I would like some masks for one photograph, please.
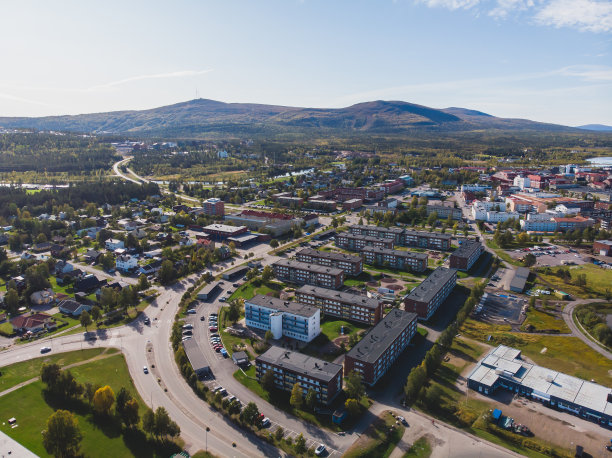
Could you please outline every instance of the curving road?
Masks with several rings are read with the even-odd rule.
[[[142,182],[132,178],[122,173],[120,169],[120,166],[129,162],[132,158],[133,157],[129,156],[113,164],[113,170],[115,175],[125,180],[138,184],[142,184]]]
[[[579,338],[587,345],[605,357],[612,360],[612,352],[610,352],[588,338],[583,332],[575,323],[573,319],[573,312],[576,306],[583,304],[598,302],[607,302],[602,299],[580,299],[568,303],[564,308],[562,314],[564,320],[571,330],[573,335]]]

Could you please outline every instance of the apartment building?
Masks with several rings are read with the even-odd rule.
[[[438,267],[437,269],[407,295],[404,299],[405,310],[416,313],[421,320],[428,320],[446,299],[454,288],[456,284],[457,274],[457,270],[453,268]]]
[[[206,215],[211,216],[215,216],[224,217],[224,203],[221,199],[217,198],[209,198],[203,202],[203,211]]]
[[[460,208],[455,208],[453,202],[443,202],[439,204],[428,204],[426,208],[427,214],[429,217],[432,213],[436,213],[439,219],[447,219],[450,215],[452,219],[457,220],[462,220],[462,212]]]
[[[320,311],[317,307],[313,307],[305,304],[290,301],[286,301],[273,297],[262,295],[258,295],[245,302],[245,320],[247,327],[253,328],[265,331],[271,330],[275,340],[286,337],[305,342],[309,342],[320,334]]]
[[[365,263],[370,265],[383,266],[401,270],[405,270],[417,272],[422,272],[426,270],[428,265],[428,255],[424,253],[405,251],[369,246],[365,246],[361,251],[362,256]]]
[[[469,240],[464,242],[450,255],[450,267],[463,271],[468,271],[479,258],[484,250],[484,249],[480,241],[473,241]]]
[[[344,282],[344,271],[340,269],[332,267],[328,267],[315,264],[285,259],[281,259],[272,264],[275,276],[278,280],[299,284],[306,284],[336,289],[340,288]]]
[[[333,267],[344,271],[346,275],[353,276],[357,276],[362,273],[363,267],[362,257],[349,255],[344,253],[330,252],[321,251],[310,248],[305,248],[296,253],[296,259],[301,262],[307,263],[311,263],[329,267]]]
[[[313,286],[304,285],[296,291],[296,300],[301,303],[320,308],[324,314],[369,325],[374,325],[379,322],[383,315],[383,307],[381,302],[374,298],[362,295]]]
[[[335,244],[337,247],[352,251],[360,251],[367,246],[374,246],[392,249],[394,245],[393,239],[387,238],[382,238],[344,233],[340,233],[335,236]]]
[[[406,348],[417,330],[417,314],[396,309],[392,309],[379,323],[367,332],[360,342],[356,345],[346,354],[344,362],[344,373],[348,374],[353,371],[360,373],[365,384],[373,386],[384,376],[393,364]]]
[[[397,227],[390,227],[388,228],[380,226],[366,225],[354,225],[349,228],[350,233],[354,235],[366,236],[370,237],[392,239],[394,244],[401,244],[402,240],[402,236],[404,232],[404,229]]]
[[[277,388],[284,391],[291,392],[296,382],[300,385],[304,398],[310,389],[314,390],[317,395],[317,399],[321,404],[329,405],[342,390],[342,366],[296,352],[289,351],[281,347],[273,346],[263,354],[255,359],[257,381],[261,381],[266,372],[271,371],[274,375],[274,383]]]
[[[403,236],[401,245],[411,247],[415,247],[439,250],[449,250],[451,243],[451,235],[433,232],[405,230]]]

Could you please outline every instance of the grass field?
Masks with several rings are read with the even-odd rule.
[[[53,363],[65,366],[90,359],[103,353],[105,349],[99,348],[89,349],[80,351],[57,354],[50,354],[47,356],[33,359],[0,368],[0,391],[3,391],[16,385],[40,375],[40,369],[44,363]],[[105,353],[115,353],[119,350],[114,349],[110,349]]]
[[[396,425],[396,421],[389,411],[385,411],[377,418],[373,422],[361,436],[356,443],[351,446],[343,456],[346,458],[358,458],[375,457],[386,458],[391,454],[403,436],[405,429],[403,425]]]
[[[563,318],[554,314],[534,309],[530,307],[527,311],[527,316],[521,327],[521,330],[526,330],[529,326],[533,327],[532,332],[537,332],[555,330],[561,333],[570,333],[570,330]]]
[[[265,295],[271,293],[278,292],[282,290],[282,285],[278,283],[271,282],[267,285],[261,284],[258,286],[252,281],[245,283],[237,289],[235,291],[230,297],[230,300],[235,299],[242,298],[246,300],[253,298],[256,295],[261,294]]]
[[[4,424],[0,424],[0,430],[16,440],[41,457],[49,456],[44,449],[42,443],[41,432],[45,427],[47,418],[58,408],[67,408],[76,414],[83,437],[80,450],[85,457],[131,457],[170,456],[173,452],[165,446],[162,451],[154,446],[144,435],[137,433],[125,434],[114,424],[95,419],[88,405],[80,401],[72,402],[68,405],[45,397],[43,383],[39,381],[21,388],[3,397],[0,403],[0,418],[5,419],[15,417],[19,425],[15,430]],[[121,387],[126,387],[142,406],[143,402],[136,390],[130,377],[123,355],[118,354],[105,359],[93,361],[70,370],[81,383],[86,381],[103,385],[109,384],[116,394]],[[68,353],[65,358],[70,359],[75,358]],[[179,451],[178,447],[174,445],[174,451]]]
[[[572,277],[572,281],[569,282],[553,274],[545,274],[540,271],[538,275],[546,282],[550,284],[555,288],[566,292],[572,296],[577,297],[590,298],[595,296],[604,297],[607,289],[612,293],[612,270],[602,268],[591,263],[578,266],[571,266],[567,267]],[[582,287],[573,284],[573,281],[580,274],[586,274],[586,286]],[[552,273],[558,271],[560,267],[555,268],[551,268]]]
[[[612,381],[612,377],[608,374],[612,369],[612,362],[588,346],[577,337],[536,335],[527,333],[517,333],[509,332],[509,326],[494,326],[468,318],[460,330],[461,334],[476,340],[485,342],[490,334],[491,338],[487,343],[491,345],[503,344],[520,349],[525,356],[533,360],[536,364],[587,380],[593,379],[604,386],[609,386]]]
[[[0,325],[0,335],[9,336],[13,335],[13,328],[10,322],[8,321],[7,321],[1,324]]]
[[[514,259],[503,249],[499,247],[493,239],[486,239],[486,244],[489,248],[493,249],[500,258],[510,264],[516,266],[522,266],[523,264],[518,261]],[[512,249],[511,247],[507,249]]]
[[[329,340],[333,340],[342,335],[347,336],[353,335],[361,330],[369,328],[364,325],[358,325],[354,323],[350,323],[346,321],[340,320],[329,320],[325,319],[321,324],[321,333],[325,335]],[[342,327],[344,327],[344,335],[340,332]]]
[[[421,437],[415,441],[408,451],[403,455],[403,458],[428,458],[431,456],[432,450],[430,443],[426,437]]]

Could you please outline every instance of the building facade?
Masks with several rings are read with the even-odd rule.
[[[203,228],[202,231],[207,234],[209,234],[212,239],[217,240],[223,240],[237,235],[246,233],[249,229],[245,226],[233,226],[221,224],[212,224]]]
[[[485,249],[479,241],[464,241],[450,256],[449,264],[451,268],[454,268],[463,271],[468,271],[479,258]]]
[[[344,253],[328,252],[321,251],[310,248],[305,248],[296,253],[296,259],[301,262],[307,263],[311,263],[329,267],[333,267],[344,271],[346,275],[353,276],[357,276],[363,272],[363,262],[361,257],[349,255]]]
[[[335,244],[337,247],[352,251],[361,251],[364,247],[369,246],[382,247],[391,249],[394,245],[393,239],[387,238],[381,238],[344,233],[340,233],[335,236]]]
[[[383,304],[375,298],[313,286],[304,285],[296,291],[296,300],[301,303],[320,308],[324,314],[369,325],[374,325],[379,322],[383,314]]]
[[[417,315],[397,309],[392,309],[378,324],[368,331],[362,339],[346,354],[344,362],[344,373],[348,374],[355,371],[361,374],[363,382],[370,386],[375,385],[387,372],[392,365],[406,348],[417,330]]]
[[[439,219],[447,219],[450,214],[451,219],[458,220],[462,220],[462,212],[460,208],[454,208],[454,205],[432,204],[428,204],[426,208],[427,214],[429,217],[432,213],[436,213]]]
[[[320,334],[320,312],[318,308],[299,303],[262,295],[258,295],[245,302],[245,319],[247,327],[253,328],[265,331],[271,331],[275,339],[286,337],[305,342],[309,342]]]
[[[405,311],[416,313],[421,320],[428,320],[446,299],[456,285],[457,273],[456,269],[442,267],[438,267],[437,269],[407,295],[404,300]]]
[[[203,202],[203,210],[204,214],[211,216],[224,217],[224,203],[221,199],[215,198],[209,198]]]
[[[401,270],[405,270],[417,272],[423,272],[427,269],[428,263],[428,255],[424,253],[390,249],[370,246],[366,246],[361,251],[362,256],[365,263],[370,265],[383,266]]]
[[[280,280],[298,284],[306,284],[334,289],[338,289],[344,284],[344,271],[340,269],[332,267],[327,267],[315,264],[311,264],[292,260],[281,259],[272,264],[275,277]]]

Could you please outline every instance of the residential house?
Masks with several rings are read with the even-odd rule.
[[[94,274],[89,274],[82,277],[75,282],[74,288],[76,292],[84,292],[88,293],[92,292],[97,289],[106,284],[107,280],[99,280]]]
[[[48,289],[44,289],[40,291],[36,291],[30,295],[30,300],[31,304],[36,305],[44,305],[51,304],[55,299],[55,294],[53,289],[49,288]]]
[[[25,314],[15,317],[10,320],[12,326],[15,332],[30,332],[34,333],[42,331],[46,329],[52,329],[56,327],[55,321],[54,321],[52,316],[44,313],[34,313],[29,315]]]
[[[70,263],[64,260],[59,260],[61,261],[56,262],[54,269],[55,275],[58,276],[62,276],[65,274],[74,270],[74,266]]]
[[[111,251],[124,248],[124,242],[120,240],[111,238],[111,239],[106,240],[105,245],[106,250]]]
[[[129,271],[137,267],[138,267],[138,260],[136,257],[129,255],[121,255],[116,258],[116,269],[123,271]]]
[[[41,242],[43,243],[34,244],[31,248],[32,252],[39,253],[43,252],[48,251],[51,249],[52,244],[49,242]]]
[[[139,274],[152,275],[154,274],[160,269],[162,261],[158,259],[150,263],[139,267],[138,272]]]
[[[89,250],[84,254],[84,258],[85,262],[90,263],[96,263],[98,262],[101,255],[101,253],[95,250]]]
[[[92,307],[91,305],[85,303],[81,303],[71,299],[67,299],[60,302],[58,305],[60,312],[66,315],[70,315],[76,317],[80,316],[84,310],[85,311],[90,312]]]

